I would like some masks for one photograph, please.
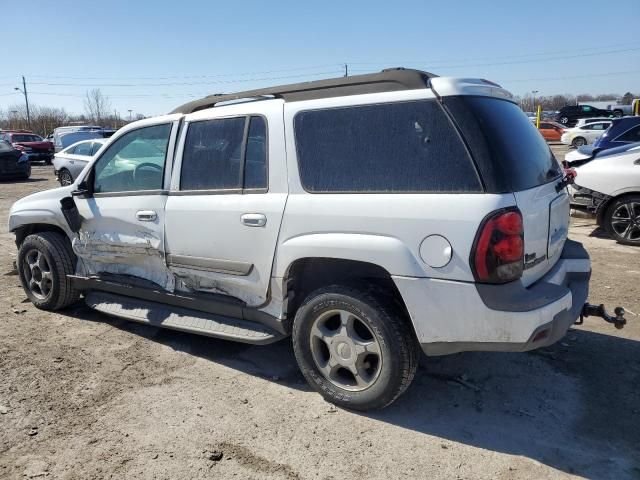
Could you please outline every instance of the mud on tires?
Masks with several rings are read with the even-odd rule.
[[[22,285],[30,301],[38,308],[45,310],[57,310],[77,302],[80,296],[80,292],[73,288],[68,275],[74,275],[76,258],[71,249],[68,239],[57,232],[41,232],[26,237],[20,246],[18,256],[18,271]]]
[[[355,288],[335,285],[314,291],[306,299],[297,311],[294,321],[292,337],[295,355],[300,368],[308,383],[328,401],[345,408],[357,410],[367,410],[380,409],[392,403],[407,389],[414,377],[419,361],[420,349],[409,319],[393,302],[365,288]]]

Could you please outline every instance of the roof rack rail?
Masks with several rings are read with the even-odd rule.
[[[429,79],[438,76],[431,73],[419,70],[400,68],[390,68],[377,73],[312,81],[253,90],[229,94],[215,94],[185,104],[175,109],[170,113],[179,113],[186,114],[213,107],[220,104],[239,100],[254,101],[271,98],[280,98],[286,101],[297,101],[382,92],[420,89],[427,88],[429,84]]]

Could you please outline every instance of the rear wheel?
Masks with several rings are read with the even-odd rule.
[[[585,141],[587,140],[582,137],[577,137],[573,139],[571,145],[576,148],[584,145],[588,142]]]
[[[614,201],[607,209],[605,217],[605,227],[609,233],[617,242],[628,245],[640,246],[640,195],[630,195]]]
[[[77,302],[80,295],[78,291],[72,287],[69,275],[73,275],[75,270],[75,258],[68,241],[63,235],[55,232],[42,232],[26,236],[20,247],[18,257],[18,269],[22,285],[28,297],[36,307],[46,310],[57,310]]]
[[[61,169],[58,174],[58,179],[61,186],[67,186],[72,184],[73,183],[73,179],[70,173],[67,169]]]
[[[613,114],[615,118],[619,118],[623,116],[623,112],[620,110],[614,110]]]
[[[358,410],[367,410],[383,408],[391,403],[407,389],[413,379],[418,365],[420,350],[409,321],[393,302],[383,300],[363,289],[336,285],[318,290],[309,295],[296,314],[292,335],[295,355],[301,370],[310,385],[328,401],[343,407]]]
[[[564,125],[568,125],[569,121],[569,118],[565,116],[564,116],[559,119],[560,123]]]

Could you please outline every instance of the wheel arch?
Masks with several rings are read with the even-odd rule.
[[[32,234],[50,231],[58,233],[68,240],[68,234],[64,229],[57,225],[49,223],[34,223],[30,224],[24,224],[19,226],[12,230],[14,232],[16,245],[19,247],[27,236]]]
[[[611,196],[601,203],[596,211],[596,221],[598,225],[602,227],[604,224],[606,212],[613,203],[625,197],[637,195],[640,195],[640,190],[626,190]]]
[[[286,317],[291,323],[298,309],[310,293],[321,288],[337,284],[349,287],[364,288],[374,291],[376,295],[385,297],[394,303],[405,316],[416,334],[415,330],[409,313],[401,294],[394,281],[390,272],[381,266],[373,263],[350,259],[319,257],[304,257],[297,259],[290,264],[283,279],[283,290],[286,299]]]

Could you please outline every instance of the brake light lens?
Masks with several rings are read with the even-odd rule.
[[[522,215],[517,208],[501,209],[492,213],[483,221],[476,236],[471,254],[470,261],[476,281],[487,283],[504,283],[516,280],[522,276],[524,265],[524,233]]]

